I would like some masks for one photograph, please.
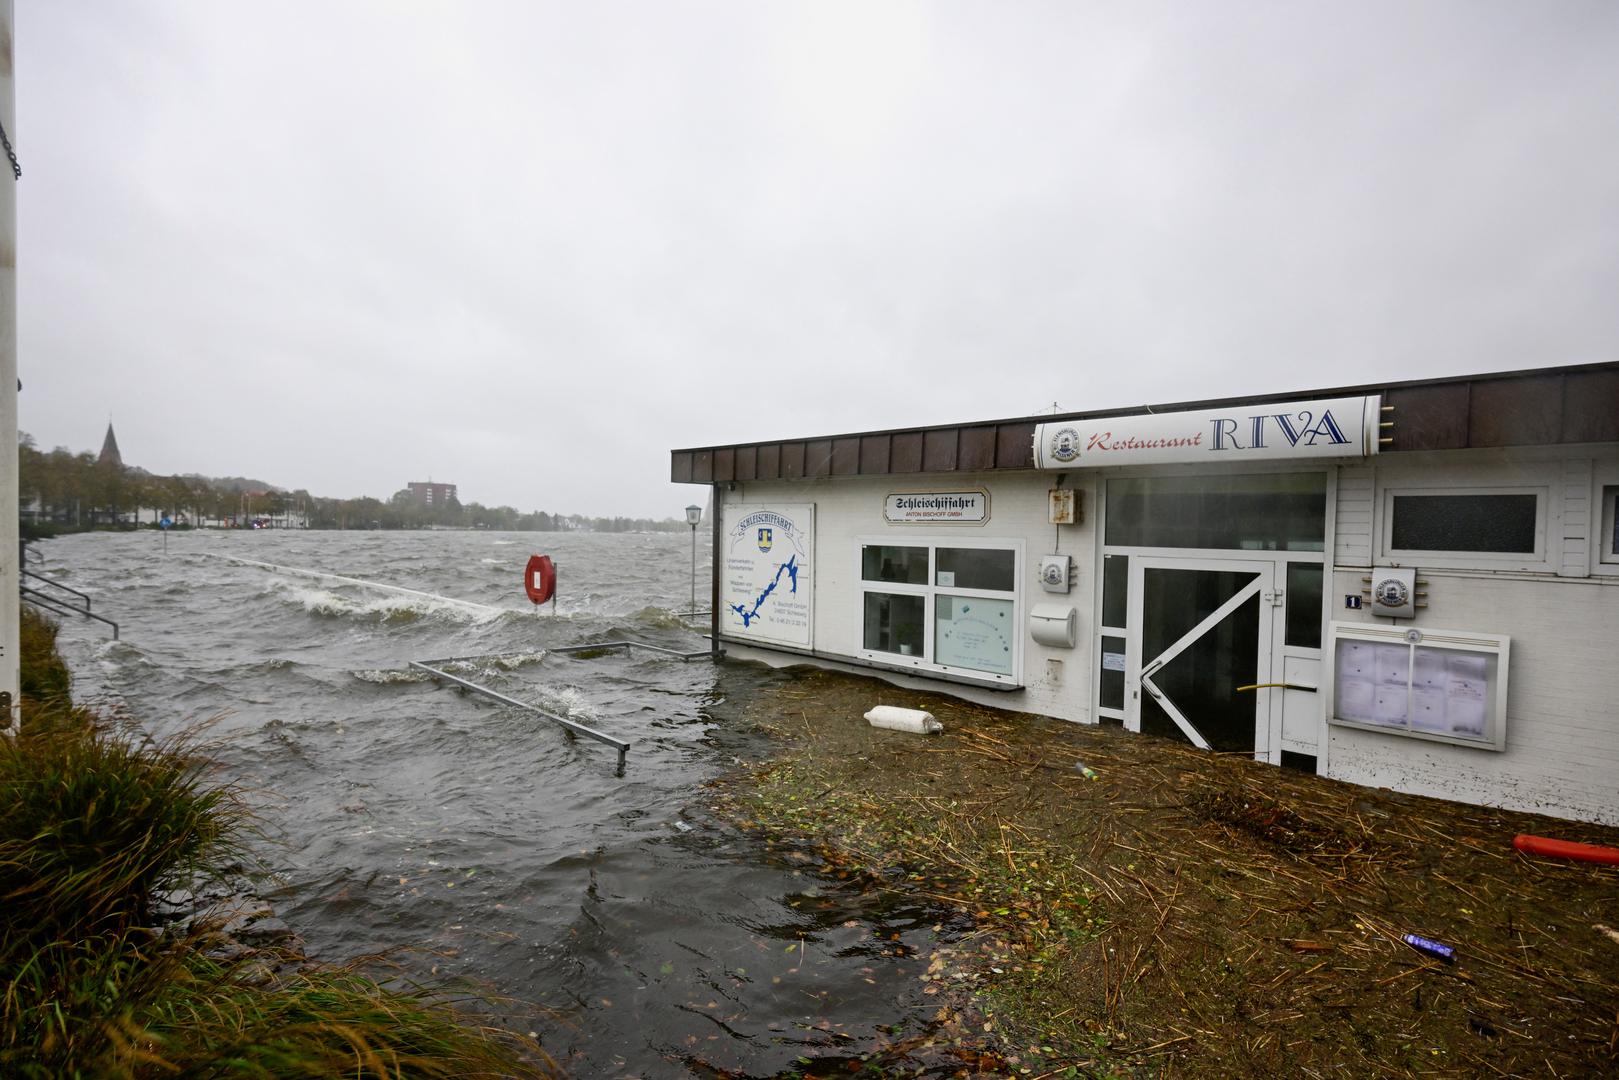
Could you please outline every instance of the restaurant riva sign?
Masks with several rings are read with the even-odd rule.
[[[1367,456],[1377,452],[1381,398],[1371,396],[1249,405],[1195,411],[1053,421],[1037,425],[1034,438],[1035,464],[1040,469],[1193,463],[1217,463],[1308,458],[1350,458]]]

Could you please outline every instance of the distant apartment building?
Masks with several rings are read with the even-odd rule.
[[[413,503],[420,507],[431,509],[443,509],[456,501],[457,485],[449,483],[409,482],[408,489]]]

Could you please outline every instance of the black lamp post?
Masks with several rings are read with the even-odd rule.
[[[696,558],[696,529],[702,518],[702,507],[695,505],[686,507],[686,520],[691,528],[692,544],[691,597],[691,604],[688,614],[694,615],[696,611],[695,600]]]

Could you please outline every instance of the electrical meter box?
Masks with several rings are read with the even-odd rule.
[[[1073,565],[1071,557],[1065,554],[1050,554],[1042,557],[1039,566],[1039,577],[1042,588],[1047,592],[1065,594],[1070,591],[1073,575]]]
[[[1048,524],[1073,525],[1079,523],[1078,493],[1071,489],[1053,488],[1048,491]]]

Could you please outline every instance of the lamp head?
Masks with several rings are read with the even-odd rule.
[[[694,528],[699,524],[702,518],[703,508],[696,505],[691,505],[686,508],[686,520],[688,524]]]

